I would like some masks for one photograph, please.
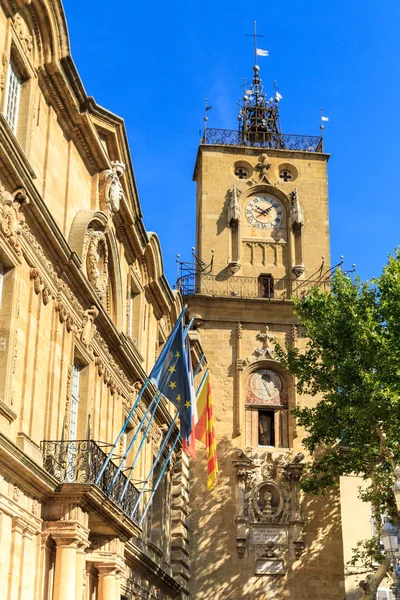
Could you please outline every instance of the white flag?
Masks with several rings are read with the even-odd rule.
[[[254,93],[253,92],[250,88],[249,90],[245,90],[245,95],[250,96]]]
[[[329,118],[324,116],[321,116],[321,120],[327,122],[329,121]]]
[[[276,95],[275,97],[277,101],[279,101],[283,99],[282,95],[277,91],[276,90]]]
[[[256,51],[256,55],[259,56],[269,56],[269,52],[270,51],[257,48]]]

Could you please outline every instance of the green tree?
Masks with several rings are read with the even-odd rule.
[[[299,425],[305,429],[304,445],[311,455],[311,459],[301,483],[304,492],[323,494],[329,487],[338,485],[339,476],[356,474],[363,478],[365,484],[360,494],[364,501],[370,502],[378,533],[381,526],[382,515],[388,515],[394,524],[399,524],[393,489],[396,478],[396,469],[400,462],[400,248],[389,259],[380,277],[368,282],[363,282],[337,270],[332,281],[331,294],[312,288],[303,299],[295,301],[295,310],[307,338],[306,349],[300,350],[288,344],[285,349],[277,345],[276,356],[280,363],[296,377],[298,392],[321,397],[314,407],[296,407],[293,411]],[[362,544],[354,551],[353,564],[363,561],[366,576],[359,586],[364,590],[363,599],[373,600],[380,583],[388,572],[396,579],[390,559],[379,549],[379,536]]]

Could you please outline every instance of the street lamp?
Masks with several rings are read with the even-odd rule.
[[[393,557],[395,552],[397,552],[399,544],[398,545],[397,529],[392,525],[388,519],[386,519],[380,535],[381,536],[384,547],[386,553],[390,553]]]
[[[399,544],[397,532],[397,528],[393,526],[386,517],[385,522],[380,534],[384,547],[386,553],[391,555],[394,570],[395,570],[397,578],[396,587],[395,597],[400,599],[400,574],[396,558],[396,553],[398,553],[399,548]]]

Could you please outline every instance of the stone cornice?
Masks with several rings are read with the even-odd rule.
[[[41,466],[34,461],[9,440],[5,435],[0,432],[0,462],[5,473],[9,478],[17,483],[20,488],[37,497],[42,501],[47,499],[54,491],[58,484],[57,480],[43,469]]]
[[[59,486],[56,492],[51,495],[50,502],[70,503],[77,504],[87,512],[94,512],[101,518],[104,523],[101,527],[110,529],[111,534],[115,534],[124,542],[132,538],[141,535],[142,531],[140,527],[112,502],[110,501],[98,487],[93,484],[83,484],[74,483],[70,484],[63,484]]]
[[[4,416],[8,421],[10,423],[14,421],[17,417],[17,415],[4,401],[0,399],[0,415]]]

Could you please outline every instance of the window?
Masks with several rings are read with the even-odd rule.
[[[274,298],[274,277],[270,274],[265,275],[261,275],[258,280],[259,284],[259,296],[263,298]]]
[[[73,365],[72,380],[72,385],[71,404],[70,415],[69,440],[75,440],[77,432],[77,423],[79,400],[79,394],[80,378],[81,368],[80,364],[75,360]]]
[[[3,284],[4,272],[4,268],[2,264],[0,264],[0,308],[1,310],[2,302],[2,296]]]
[[[395,597],[392,590],[388,587],[379,587],[377,591],[376,600],[393,600],[396,598]]]
[[[21,78],[13,63],[10,61],[8,72],[5,102],[5,117],[15,135],[17,133],[18,114],[21,91]]]
[[[237,167],[234,172],[236,176],[240,179],[244,179],[248,178],[248,172],[245,168],[241,167]]]
[[[133,342],[139,346],[140,344],[141,315],[142,301],[142,296],[139,288],[137,284],[131,279],[129,295],[128,300],[129,304],[127,334],[132,338]]]
[[[275,419],[274,411],[270,411],[258,410],[258,446],[275,446],[275,427],[274,423]]]
[[[287,169],[284,169],[280,171],[279,176],[284,182],[287,182],[292,180],[293,179],[293,175],[291,171]]]

